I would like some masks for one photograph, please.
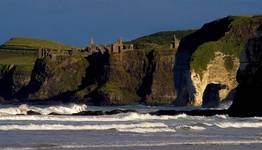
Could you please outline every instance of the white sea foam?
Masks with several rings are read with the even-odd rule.
[[[262,122],[218,122],[220,123],[215,123],[215,125],[221,128],[261,128],[262,126]]]
[[[0,113],[1,117],[3,115],[11,115],[22,114],[26,114],[27,110],[27,105],[21,105],[17,107],[15,107],[11,106],[13,107],[0,108]]]
[[[23,104],[19,106],[12,106],[8,107],[2,106],[2,108],[0,108],[0,115],[10,115],[23,114],[27,114],[27,111],[33,111],[38,112],[43,115],[45,115],[49,114],[53,112],[53,113],[62,114],[70,114],[77,113],[82,111],[86,111],[87,110],[87,106],[83,104],[81,105],[75,104],[51,106],[31,106],[24,104]]]
[[[130,113],[126,114],[121,114],[117,115],[120,120],[124,120],[128,121],[133,120],[167,120],[174,119],[185,118],[188,116],[185,114],[183,114],[172,116],[165,115],[159,116],[147,114],[133,113]]]
[[[47,115],[51,113],[55,113],[63,115],[68,115],[88,110],[88,108],[85,104],[80,105],[76,104],[63,105],[51,106],[32,106],[24,104],[17,106],[0,106],[0,116],[1,116],[0,120],[44,120],[65,121],[122,121],[143,120],[166,120],[184,118],[188,117],[186,114],[182,114],[174,116],[162,115],[164,116],[159,116],[147,114],[135,113],[130,113],[120,114],[108,116],[89,116],[82,117],[68,116],[64,117],[58,116],[51,116],[53,117],[47,116]],[[18,114],[26,115],[28,111],[32,111],[37,112],[46,116],[14,116]]]
[[[223,102],[219,104],[218,108],[221,109],[227,109],[231,106],[233,101],[225,101],[227,102]]]
[[[179,126],[176,128],[189,130],[200,131],[207,129],[205,128],[200,126],[188,125],[181,125],[183,126]]]
[[[262,120],[262,117],[254,117],[254,119],[261,120]]]
[[[228,115],[216,115],[215,117],[219,118],[220,119],[227,119],[228,117]]]
[[[75,122],[92,121],[107,122],[112,121],[110,122],[116,121],[120,122],[127,121],[138,121],[157,120],[168,120],[181,118],[185,118],[188,116],[184,114],[173,116],[156,116],[148,114],[132,113],[127,113],[125,114],[110,115],[98,116],[49,116],[45,115],[41,116],[36,115],[34,116],[17,116],[13,115],[3,116],[0,117],[0,120],[14,120],[21,121],[25,120],[34,121],[68,121]]]
[[[0,130],[27,130],[31,131],[38,130],[106,130],[115,129],[121,132],[131,132],[140,133],[159,132],[175,132],[175,130],[174,129],[170,129],[166,124],[162,123],[156,123],[145,122],[141,123],[121,124],[105,124],[85,125],[73,125],[53,124],[39,124],[19,125],[0,125]]]
[[[164,128],[132,128],[120,129],[116,129],[120,132],[126,132],[141,133],[150,133],[165,132],[176,132],[176,131],[175,129],[171,129],[171,128],[166,127]]]

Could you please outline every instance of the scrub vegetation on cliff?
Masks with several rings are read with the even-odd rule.
[[[225,32],[223,37],[215,41],[212,41],[206,42],[199,46],[195,51],[192,57],[191,62],[191,68],[197,73],[201,75],[202,71],[206,70],[208,64],[214,59],[215,55],[216,52],[220,52],[227,56],[227,60],[225,62],[225,67],[229,69],[232,68],[232,63],[234,58],[239,58],[241,53],[244,49],[247,41],[251,34],[255,33],[255,31],[258,26],[258,25],[262,23],[262,16],[249,17],[247,16],[241,16],[237,17],[228,17],[228,20],[232,20],[232,21],[228,26],[228,31]]]
[[[208,90],[210,86],[216,84],[222,88],[217,90],[215,94],[219,95],[217,101],[231,100],[233,96],[232,96],[237,85],[235,77],[239,66],[239,58],[244,49],[246,44],[249,39],[255,36],[257,28],[262,24],[262,16],[229,16],[224,18],[213,21],[204,25],[198,30],[182,39],[176,55],[176,60],[174,68],[174,76],[177,95],[177,99],[176,101],[177,105],[186,105],[191,104],[198,105],[202,105],[203,99],[206,95],[210,95],[210,92],[205,92],[213,90]],[[209,100],[204,100],[211,104],[212,99],[211,97]],[[210,87],[216,89],[216,85]]]

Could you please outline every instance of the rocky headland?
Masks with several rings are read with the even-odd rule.
[[[200,29],[181,40],[176,56],[176,60],[174,70],[174,77],[177,96],[176,105],[182,106],[189,105],[202,105],[206,107],[216,107],[220,102],[225,101],[232,100],[234,96],[236,85],[237,87],[236,76],[239,65],[239,59],[240,55],[243,51],[248,40],[256,35],[256,30],[262,22],[262,16],[246,17],[234,17],[230,16],[206,24]]]
[[[24,38],[13,38],[0,46],[0,103],[4,103],[65,102],[84,103],[90,105],[120,105],[133,104],[190,106],[217,107],[223,102],[234,100],[229,113],[234,116],[262,115],[258,107],[260,86],[260,70],[261,32],[262,16],[229,16],[206,24],[201,28],[196,30],[161,32],[126,42],[120,40],[110,45],[98,45],[92,40],[87,48],[80,48],[50,41]],[[195,110],[195,114],[205,114],[212,115],[216,113],[225,114],[226,110],[205,112]],[[157,115],[170,112],[156,112]]]
[[[13,38],[1,46],[0,54],[5,60],[0,61],[0,95],[2,103],[22,103],[59,101],[68,102],[85,103],[91,105],[114,105],[137,104],[139,103],[152,105],[173,104],[176,98],[175,89],[173,83],[173,65],[175,58],[176,47],[169,47],[173,40],[174,34],[177,33],[178,40],[188,34],[194,32],[190,30],[188,31],[162,32],[144,37],[131,41],[125,43],[121,40],[114,43],[112,45],[106,46],[95,44],[93,40],[85,49],[63,45],[53,42],[33,39],[17,38]],[[167,38],[165,40],[159,41],[161,37]]]

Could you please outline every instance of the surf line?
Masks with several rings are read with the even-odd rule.
[[[116,148],[135,147],[159,147],[163,146],[182,145],[230,145],[255,144],[262,144],[262,140],[232,140],[228,141],[195,141],[177,142],[172,142],[154,143],[143,143],[125,144],[115,144],[109,145],[111,144],[93,145],[61,145],[57,147],[59,148],[63,148],[67,149],[76,148],[109,148],[107,147]]]

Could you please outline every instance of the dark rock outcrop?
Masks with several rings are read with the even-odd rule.
[[[84,111],[77,113],[72,114],[72,115],[81,116],[94,116],[109,115],[114,115],[123,113],[127,113],[136,112],[135,110],[129,110],[115,109],[116,110],[108,111]]]
[[[72,115],[79,116],[99,116],[104,115],[106,114],[102,111],[83,111],[81,112],[72,114]]]
[[[15,66],[9,66],[9,67],[3,70],[2,71],[2,78],[0,80],[0,96],[4,98],[4,99],[8,99],[12,98],[13,92],[14,94],[13,88],[14,82],[13,78],[15,70]]]
[[[232,116],[244,117],[255,116],[262,116],[262,104],[261,106],[262,98],[262,24],[258,29],[257,33],[257,37],[249,40],[246,46],[246,50],[242,53],[240,60],[240,67],[237,76],[237,80],[239,84],[236,90],[236,94],[232,105],[229,109],[229,114]]]
[[[168,110],[161,110],[154,112],[149,113],[152,115],[162,116],[163,115],[175,115],[184,114],[192,116],[210,116],[221,115],[225,115],[227,114],[227,110],[205,110],[198,109],[189,111],[184,111]]]
[[[215,41],[219,39],[225,35],[225,34],[229,29],[228,27],[232,20],[231,18],[225,18],[220,20],[209,23],[205,25],[199,30],[188,36],[182,39],[176,55],[176,60],[174,68],[174,74],[175,84],[177,95],[176,105],[183,106],[193,103],[195,90],[191,79],[190,64],[191,58],[196,49],[202,44],[209,41]]]
[[[27,115],[41,115],[41,113],[35,111],[29,110],[31,111],[27,111]]]
[[[226,87],[225,85],[210,83],[212,84],[208,84],[203,94],[203,102],[202,106],[205,107],[212,107],[210,108],[218,107],[220,103],[219,92],[221,89],[225,89]]]
[[[120,109],[116,109],[114,110],[105,112],[106,115],[113,115],[123,113],[133,113],[138,111],[134,110],[124,110]]]
[[[220,89],[218,97],[220,102],[229,98],[232,90],[236,88],[237,84],[235,78],[239,65],[239,55],[244,49],[245,43],[251,38],[255,36],[255,33],[258,27],[262,22],[262,16],[245,17],[239,16],[238,17],[230,16],[206,24],[200,29],[190,35],[185,37],[182,39],[176,55],[176,61],[174,67],[174,77],[177,96],[176,105],[182,106],[191,105],[195,105],[199,106],[203,104],[203,97],[205,90],[209,84],[215,84],[226,85],[226,88]]]
[[[19,99],[24,100],[29,98],[30,94],[32,94],[36,93],[40,89],[43,84],[43,83],[46,79],[48,70],[47,71],[47,66],[46,61],[45,61],[41,59],[37,59],[34,66],[29,84],[26,86],[22,88],[15,94],[15,98],[16,97]]]

